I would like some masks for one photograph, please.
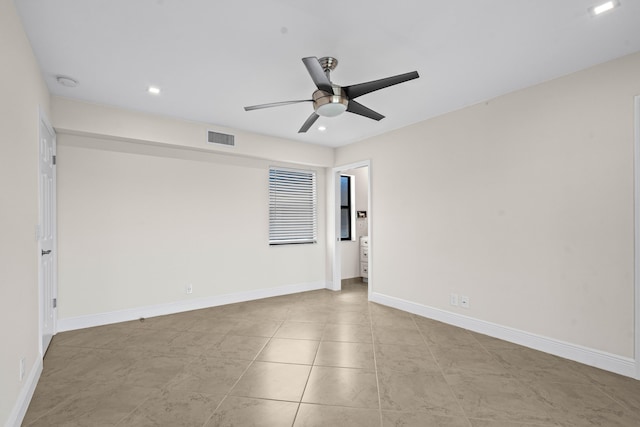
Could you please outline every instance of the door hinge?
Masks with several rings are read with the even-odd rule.
[[[53,165],[56,165],[56,155],[53,155],[52,157]]]
[[[53,298],[53,308],[57,308],[57,298]]]

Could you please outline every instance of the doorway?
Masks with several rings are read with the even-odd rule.
[[[39,221],[37,229],[38,239],[39,273],[39,302],[40,316],[41,355],[44,356],[55,332],[56,324],[57,291],[56,216],[56,138],[55,133],[43,113],[40,111],[39,138]]]
[[[332,168],[331,187],[333,191],[333,216],[334,226],[331,231],[333,244],[332,285],[332,290],[341,290],[344,270],[348,276],[358,275],[362,277],[360,236],[368,236],[366,255],[366,273],[368,285],[368,296],[370,300],[373,287],[373,243],[371,239],[372,231],[372,201],[371,162],[368,160]],[[341,190],[341,175],[350,175],[355,178],[356,183],[353,187],[357,190],[353,208],[353,236],[345,242],[342,238],[344,231],[341,226],[343,211],[341,196],[343,192]],[[357,191],[365,193],[358,203]],[[343,256],[350,263],[348,267],[343,265]],[[347,250],[351,251],[353,255],[342,254]],[[358,185],[358,177],[360,177],[360,185]]]

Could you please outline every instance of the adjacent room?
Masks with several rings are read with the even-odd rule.
[[[328,1],[321,4],[275,0],[226,3],[197,0],[88,1],[0,0],[0,129],[3,134],[0,227],[3,350],[0,355],[0,422],[7,426],[467,426],[640,426],[640,20],[640,2],[632,0],[398,2]]]

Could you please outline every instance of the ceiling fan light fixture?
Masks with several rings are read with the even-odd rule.
[[[333,94],[320,90],[315,91],[313,95],[314,110],[319,116],[328,117],[334,117],[339,115],[346,111],[348,106],[348,99],[342,88],[337,88]]]
[[[339,115],[346,111],[347,107],[345,104],[339,103],[330,103],[319,106],[316,110],[316,113],[321,116],[326,117],[334,117]]]

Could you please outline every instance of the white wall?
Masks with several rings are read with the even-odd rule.
[[[360,277],[360,236],[367,236],[367,219],[356,219],[355,230],[355,240],[340,242],[341,248],[341,278],[346,279]],[[352,169],[342,172],[343,175],[349,175],[353,177],[354,185],[355,211],[368,211],[368,167],[361,167],[363,168]]]
[[[326,235],[324,217],[326,210],[325,168],[333,165],[334,149],[327,147],[300,143],[218,127],[210,124],[192,122],[56,97],[52,97],[53,125],[59,133],[58,173],[59,181],[59,315],[61,328],[75,328],[87,323],[81,318],[94,317],[88,324],[99,321],[100,314],[131,310],[127,316],[145,307],[174,304],[173,308],[184,309],[190,301],[216,302],[215,297],[246,292],[256,296],[266,290],[287,286],[326,284]],[[319,244],[276,247],[268,247],[267,172],[269,165],[280,165],[317,170],[320,214]],[[234,148],[206,143],[207,130],[233,134],[236,139]],[[91,255],[85,251],[94,239],[90,233],[98,229],[97,240],[106,242]],[[194,293],[187,296],[183,290],[188,283],[193,283]],[[101,295],[100,301],[92,301],[93,295]]]
[[[2,344],[0,355],[0,425],[16,421],[17,411],[29,387],[28,380],[35,377],[39,365],[38,260],[35,227],[38,221],[38,109],[40,105],[48,115],[49,96],[37,63],[11,0],[0,0],[0,51],[2,55],[2,65],[0,69],[0,158],[4,159],[0,173],[0,299],[3,303],[0,312],[0,325]],[[19,359],[25,357],[26,373],[24,380],[19,382]]]
[[[298,285],[326,285],[325,264],[325,169],[316,167],[319,199],[319,243],[310,245],[268,246],[268,169],[270,165],[301,166],[256,159],[66,134],[58,134],[59,317],[62,325],[75,318],[199,299]],[[193,283],[193,294],[185,295],[185,286]]]
[[[534,334],[632,359],[634,346],[633,161],[633,97],[640,93],[640,54],[636,54],[362,142],[337,149],[336,164],[346,164],[364,159],[372,159],[375,254],[375,292],[437,309],[446,310]],[[468,310],[449,306],[449,294],[453,292],[471,297],[471,305]]]

